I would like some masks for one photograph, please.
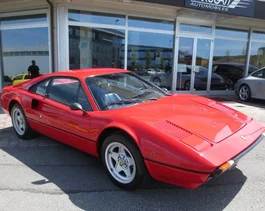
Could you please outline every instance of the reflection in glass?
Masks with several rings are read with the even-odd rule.
[[[146,19],[134,17],[129,17],[128,24],[129,27],[147,28],[151,29],[166,30],[170,31],[174,31],[174,22],[170,21],[158,20],[150,19]]]
[[[125,16],[120,15],[116,15],[101,13],[92,12],[73,10],[69,10],[68,19],[69,21],[84,22],[102,24],[108,24],[120,26],[125,26]]]
[[[6,17],[0,18],[0,25],[13,24],[25,23],[40,22],[47,21],[47,17],[46,14],[38,14],[34,15],[28,15],[12,17]]]
[[[250,64],[255,66],[259,68],[265,67],[265,43],[252,42],[251,46],[250,57]],[[249,73],[251,73],[252,69],[251,70],[250,68]],[[250,67],[251,69],[251,66]]]
[[[180,31],[192,32],[201,33],[206,33],[208,34],[212,33],[212,27],[208,26],[197,25],[185,24],[180,24]]]
[[[179,51],[177,71],[177,86],[176,90],[190,90],[191,82],[191,70],[193,54],[193,47],[194,39],[192,38],[188,38],[183,37],[179,38]]]
[[[49,55],[48,32],[48,28],[44,27],[44,28],[19,29],[7,30],[2,30],[1,33],[2,37],[1,41],[2,43],[3,59],[3,63],[4,75],[6,79],[5,82],[7,82],[11,79],[21,74],[23,75],[22,79],[21,79],[15,83],[19,83],[28,79],[27,75],[29,66],[32,64],[32,60],[36,60],[36,65],[39,67],[41,75],[49,72]]]
[[[86,77],[86,83],[91,91],[98,106],[102,110],[109,110],[122,108],[135,105],[136,104],[140,104],[152,100],[156,100],[165,96],[165,93],[160,89],[149,83],[146,83],[141,77],[137,77],[131,73],[113,73],[92,77]]]
[[[228,37],[233,38],[231,37],[235,38],[244,39],[248,39],[248,31],[234,29],[230,29],[222,27],[216,27],[215,32],[215,36]]]
[[[171,81],[168,79],[171,74],[172,59],[173,45],[173,35],[169,35],[156,33],[136,32],[129,31],[128,36],[128,67],[127,69],[132,71],[146,79],[156,84],[157,86],[169,88],[171,87]]]
[[[125,32],[122,30],[111,29],[93,28],[73,26],[69,26],[69,43],[70,65],[70,69],[75,69],[97,67],[111,67],[124,68],[124,46]]]
[[[196,62],[196,65],[197,71],[195,71],[194,76],[194,90],[207,90],[208,72],[209,60],[210,52],[211,40],[203,39],[198,39],[197,42]],[[216,81],[218,86],[218,78]],[[204,68],[202,67],[203,65],[204,67]]]
[[[246,57],[247,41],[239,41],[229,40],[217,39],[216,38],[214,47],[213,66],[213,72],[216,74],[220,75],[225,80],[227,85],[224,89],[233,89],[236,82],[236,81],[244,76]],[[211,84],[211,90],[216,90],[217,88]]]
[[[253,31],[252,35],[252,39],[258,40],[257,39],[259,40],[263,40],[264,42],[265,38],[265,33],[263,32]]]

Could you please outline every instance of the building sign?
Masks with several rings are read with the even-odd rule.
[[[214,12],[226,13],[229,14],[254,17],[255,0],[186,0],[185,5],[187,7],[197,9],[206,10]]]

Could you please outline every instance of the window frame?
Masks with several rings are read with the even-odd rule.
[[[261,79],[265,79],[265,68],[261,69],[260,69],[252,73],[251,74],[252,77]],[[255,76],[253,75],[259,72],[263,72],[262,77]]]
[[[0,25],[0,31],[11,30],[27,29],[46,28],[48,29],[48,35],[47,33],[48,39],[48,43],[50,43],[51,39],[51,27],[49,23],[51,16],[49,9],[45,8],[41,9],[35,9],[24,11],[17,11],[5,13],[0,13],[0,19],[2,18],[6,19],[15,17],[18,18],[22,18],[26,16],[43,15],[47,16],[45,21],[42,20],[40,21],[21,23],[10,23],[2,25]],[[52,63],[53,59],[51,56],[52,49],[51,45],[49,45],[48,50],[49,53],[48,58],[49,63],[48,65],[49,71],[47,72],[51,73],[52,71]],[[0,93],[4,85],[0,79]],[[14,52],[7,52],[9,53],[5,56],[10,56],[15,55]],[[1,78],[5,74],[3,70],[1,71],[0,72],[0,76]]]
[[[154,87],[161,92],[164,96],[164,97],[168,95],[168,93],[164,90],[161,88],[156,86],[152,83],[150,81],[146,80],[140,76],[134,73],[130,72],[129,73],[127,72],[121,72],[121,74],[125,74],[130,75],[142,81],[143,81],[149,85],[149,86]],[[106,111],[110,111],[108,110],[103,110],[98,103],[98,102],[95,97],[92,90],[91,89],[89,85],[87,85],[88,91],[89,89],[89,92],[95,103],[98,109],[98,110],[103,112]],[[93,78],[98,77],[110,75],[110,73],[105,73],[107,74],[102,74],[94,76],[88,76],[84,78],[85,85],[86,84],[87,84],[87,80],[88,82],[89,78]],[[115,73],[113,74],[119,74],[117,73],[119,72]]]
[[[18,75],[13,79],[14,81],[19,80],[23,80],[24,76],[23,74],[20,74]],[[19,76],[19,79],[18,78]]]
[[[85,110],[89,112],[92,111],[94,111],[93,107],[90,101],[89,100],[85,90],[82,83],[81,82],[79,78],[71,76],[54,76],[49,78],[52,80],[50,80],[46,91],[45,98],[46,98],[52,101],[68,107],[71,107],[68,105],[63,103],[50,98],[49,97],[50,87],[51,89],[52,83],[53,81],[58,78],[65,78],[77,80],[79,83],[79,87],[77,91],[77,93],[78,95],[80,91],[80,87],[82,88],[85,94],[87,102],[88,102],[91,108],[91,110]]]
[[[52,77],[47,77],[49,78],[46,78],[31,86],[28,90],[28,92],[29,92],[36,95],[46,98],[47,94],[47,91],[49,87],[50,83],[52,79]],[[48,82],[48,86],[47,84],[46,90],[44,96],[30,90],[32,89],[32,88],[36,86],[45,81],[47,80]]]

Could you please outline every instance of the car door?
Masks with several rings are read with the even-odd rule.
[[[262,98],[263,99],[265,99],[265,69],[263,69],[263,74],[261,82],[260,80],[261,84],[262,95],[263,93]]]
[[[25,73],[23,80],[23,82],[27,81],[31,79],[30,75],[26,74]]]
[[[95,142],[91,141],[89,136],[90,124],[90,119],[89,117],[92,110],[91,106],[89,102],[82,86],[79,80],[75,78],[67,77],[54,77],[50,81],[44,98],[41,99],[36,97],[35,99],[35,106],[33,106],[36,113],[36,117],[43,127],[39,129],[41,133],[61,142],[79,149],[92,154],[96,153],[96,146]],[[70,105],[74,103],[78,103],[82,105],[83,109],[87,111],[87,114],[84,114],[81,110],[76,111],[70,110]]]
[[[250,90],[251,88],[251,96],[254,98],[265,99],[265,69],[264,69],[257,71],[252,74],[251,75]]]

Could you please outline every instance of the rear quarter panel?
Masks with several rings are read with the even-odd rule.
[[[5,87],[2,91],[1,96],[1,102],[0,102],[2,107],[5,111],[5,112],[9,113],[9,107],[10,103],[12,100],[16,100],[17,102],[21,104],[22,103],[20,94],[19,93],[20,90],[17,89],[12,87],[13,86],[7,86],[9,87]]]

